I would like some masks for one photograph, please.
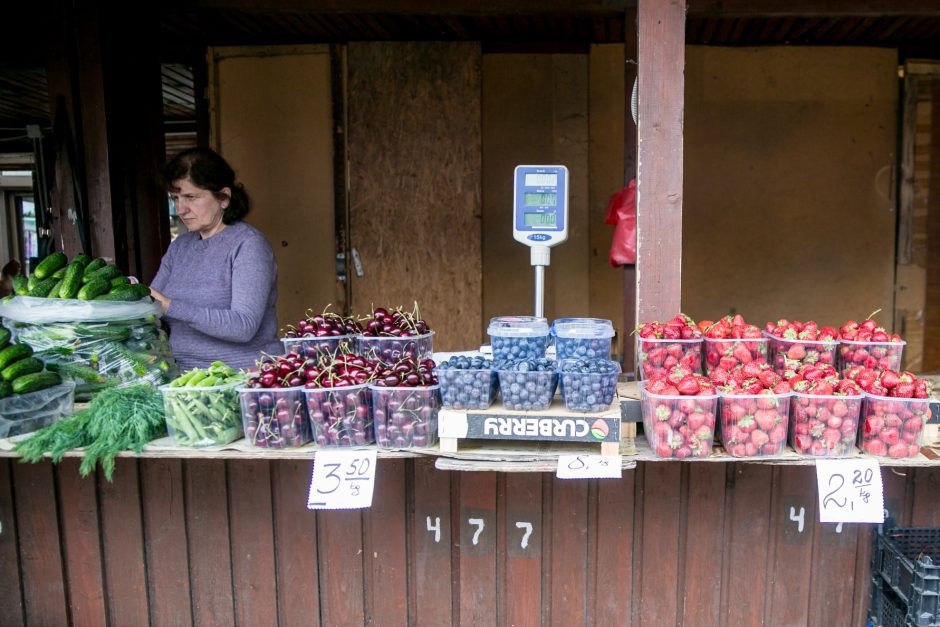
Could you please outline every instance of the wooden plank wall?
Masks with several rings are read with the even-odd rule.
[[[78,463],[24,465],[2,458],[0,470],[0,624],[103,624],[400,625],[488,624],[707,625],[863,625],[870,594],[871,525],[834,526],[817,524],[814,468],[736,463],[644,463],[618,481],[559,481],[549,474],[455,473],[435,470],[431,460],[381,460],[371,510],[312,513],[304,508],[311,466],[308,461],[119,459],[114,484],[99,477],[78,478]],[[940,510],[934,497],[940,485],[940,468],[884,469],[888,511],[904,526],[938,526]]]
[[[480,345],[482,283],[480,241],[481,217],[480,44],[468,42],[353,42],[348,45],[348,133],[350,245],[358,251],[363,275],[351,271],[353,310],[362,314],[380,306],[404,306],[409,311],[417,297],[421,314],[435,329],[434,347],[438,350],[463,350]]]

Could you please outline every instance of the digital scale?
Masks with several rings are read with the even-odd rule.
[[[551,165],[517,165],[514,171],[513,218],[513,237],[517,241],[531,248],[531,265],[535,267],[535,316],[544,318],[544,291],[545,269],[550,263],[550,247],[563,243],[568,238],[568,170],[565,166]]]

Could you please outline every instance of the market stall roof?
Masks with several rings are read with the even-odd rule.
[[[625,10],[633,3],[621,0],[530,2],[497,1],[444,3],[413,1],[390,9],[387,3],[363,0],[352,2],[325,2],[241,0],[205,0],[201,2],[180,2],[162,8],[164,113],[169,121],[192,120],[194,113],[191,72],[183,61],[193,46],[309,43],[313,42],[450,40],[479,41],[492,48],[529,46],[533,49],[571,50],[594,44],[624,41]],[[689,44],[745,46],[772,45],[840,45],[898,47],[904,56],[936,57],[940,52],[940,2],[890,1],[856,3],[814,0],[761,2],[708,0],[689,3],[686,39]],[[23,28],[13,29],[0,43],[0,136],[12,137],[6,129],[24,129],[27,124],[50,125],[45,66],[51,47],[42,44],[54,15],[36,13],[42,2],[3,11]]]

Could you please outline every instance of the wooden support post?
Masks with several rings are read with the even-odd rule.
[[[637,16],[638,24],[638,87],[637,240],[637,320],[665,319],[676,314],[681,307],[681,283],[680,279],[682,231],[683,139],[685,18],[686,5],[684,0],[639,0]]]
[[[69,209],[82,206],[81,218],[89,235],[89,254],[110,258],[125,271],[149,282],[169,241],[165,195],[158,175],[165,156],[159,47],[159,21],[156,8],[149,5],[131,8],[115,7],[91,0],[73,3],[62,2],[60,44],[49,64],[49,94],[54,118],[58,107],[66,107],[74,150],[67,168],[61,168],[62,154],[57,147],[57,190],[76,189],[73,199],[62,193],[56,194],[54,206],[57,247],[72,255],[81,251],[81,243]],[[66,180],[74,172],[77,181]]]
[[[632,104],[633,89],[637,76],[638,65],[637,60],[638,51],[637,32],[637,9],[631,8],[625,12],[624,63],[625,114],[624,125],[624,186],[637,177],[637,126],[633,119]],[[625,373],[633,372],[635,368],[635,352],[634,337],[631,333],[637,323],[636,293],[637,289],[636,276],[636,265],[623,266],[623,284],[624,300],[623,307],[622,368]]]

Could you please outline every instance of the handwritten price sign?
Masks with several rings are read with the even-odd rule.
[[[620,478],[622,474],[622,456],[618,455],[560,455],[556,475],[560,479]]]
[[[316,453],[307,505],[308,509],[354,509],[371,507],[375,481],[376,459],[376,450],[369,451],[347,450],[320,450]]]
[[[882,523],[884,519],[883,485],[880,467],[876,460],[835,459],[831,460],[817,460],[816,464],[819,499],[820,522]]]

